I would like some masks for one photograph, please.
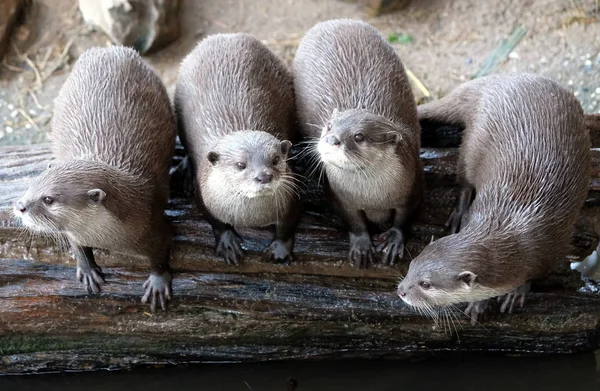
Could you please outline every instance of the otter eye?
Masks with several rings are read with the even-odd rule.
[[[54,198],[49,196],[46,196],[42,198],[43,203],[46,205],[50,205],[54,203]]]
[[[280,157],[279,156],[275,156],[273,159],[273,160],[272,164],[274,165],[278,165],[280,161]]]
[[[418,284],[424,289],[429,289],[431,287],[430,283],[429,283],[426,281],[422,281]]]
[[[362,142],[364,139],[364,135],[361,133],[356,133],[358,134],[354,135],[354,140],[357,142]]]
[[[330,122],[328,123],[326,128],[328,132],[331,130],[332,126]]]
[[[240,170],[244,170],[246,168],[246,164],[242,162],[237,162],[239,163],[236,163],[237,168]]]

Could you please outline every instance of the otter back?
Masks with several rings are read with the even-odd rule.
[[[254,37],[246,34],[218,34],[205,39],[182,61],[175,96],[175,105],[180,124],[186,129],[182,136],[193,160],[199,163],[222,136],[238,130],[259,130],[270,133],[280,139],[294,141],[295,118],[293,85],[290,75],[283,62]]]
[[[403,133],[403,140],[411,144],[417,152],[420,140],[415,101],[402,63],[394,50],[374,27],[362,21],[341,19],[319,23],[304,36],[294,59],[293,69],[295,87],[297,91],[296,103],[301,123],[302,136],[308,138],[319,138],[321,131],[321,127],[330,117],[334,109],[343,110],[361,108],[382,116],[397,124],[405,126],[407,131]],[[311,126],[306,124],[315,124],[319,126]]]
[[[56,99],[52,127],[53,149],[58,160],[89,160],[102,162],[145,177],[150,176],[159,193],[168,194],[168,174],[175,145],[175,122],[165,87],[153,71],[134,50],[123,47],[112,47],[110,52],[99,48],[89,49],[81,55]]]

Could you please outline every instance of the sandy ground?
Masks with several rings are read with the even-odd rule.
[[[146,58],[160,74],[171,93],[181,59],[204,35],[225,32],[247,32],[255,35],[290,63],[297,45],[304,32],[319,21],[343,17],[363,19],[371,23],[385,35],[408,34],[413,40],[407,44],[393,43],[404,63],[425,86],[433,98],[440,98],[458,84],[471,78],[501,41],[520,25],[527,29],[527,34],[510,55],[494,72],[499,73],[522,71],[534,72],[554,78],[573,91],[580,100],[586,112],[600,112],[600,0],[414,0],[406,10],[375,18],[367,17],[361,6],[353,2],[333,0],[184,0],[181,13],[182,35],[175,43]],[[85,25],[78,10],[76,0],[37,0],[30,16],[14,35],[12,48],[0,66],[0,145],[42,142],[47,139],[53,99],[80,53],[91,46],[105,46],[110,44],[105,34],[92,31]],[[423,91],[414,87],[416,99],[422,101]]]

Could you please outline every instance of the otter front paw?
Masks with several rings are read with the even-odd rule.
[[[402,231],[396,227],[392,227],[380,236],[382,243],[377,247],[376,251],[382,253],[382,258],[381,258],[383,265],[392,266],[397,262],[397,260],[402,258],[404,253],[404,237]]]
[[[285,241],[277,240],[273,240],[270,245],[265,248],[264,252],[268,253],[265,256],[267,261],[286,264],[293,262],[294,258],[292,252],[293,244],[292,240]]]
[[[481,322],[485,320],[489,313],[489,300],[481,300],[483,301],[470,302],[465,310],[465,314],[471,318],[471,325],[475,326],[476,324]]]
[[[373,258],[374,250],[371,239],[367,233],[360,235],[355,235],[351,233],[350,236],[350,243],[349,260],[353,263],[355,267],[360,269],[367,268],[372,262]]]
[[[97,294],[101,292],[100,285],[105,283],[104,275],[100,267],[96,265],[90,267],[77,267],[76,278],[80,283],[83,283],[88,292]]]
[[[524,306],[525,298],[526,295],[530,290],[531,285],[530,282],[526,282],[526,283],[518,287],[511,292],[505,295],[497,298],[501,303],[500,312],[503,313],[507,312],[512,313],[515,305],[518,301],[520,309]]]
[[[217,256],[221,256],[228,264],[233,265],[238,265],[240,261],[244,254],[244,252],[241,246],[242,240],[240,236],[232,230],[225,230],[220,236],[217,242],[216,251]]]
[[[160,303],[162,310],[166,310],[168,300],[170,300],[172,296],[172,288],[171,284],[172,280],[172,274],[168,271],[160,273],[152,273],[143,285],[145,292],[142,298],[142,303],[150,303],[150,308],[152,312],[154,312],[158,303]]]

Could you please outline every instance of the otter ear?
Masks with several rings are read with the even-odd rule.
[[[285,140],[283,141],[282,141],[280,145],[281,151],[284,155],[287,155],[292,145],[291,141]]]
[[[400,133],[396,132],[392,132],[388,137],[388,142],[393,144],[396,145],[402,140],[402,136]]]
[[[332,113],[331,117],[334,118],[338,116],[339,112],[337,108],[334,108]]]
[[[219,159],[219,155],[217,152],[211,151],[207,154],[207,157],[209,161],[213,166],[217,163]]]
[[[473,284],[474,285],[477,280],[478,276],[474,273],[470,271],[463,271],[458,275],[458,279],[462,281],[468,288],[472,288]]]
[[[102,203],[106,196],[106,194],[103,190],[99,189],[92,189],[87,192],[86,195],[90,201],[94,204],[98,204]]]

